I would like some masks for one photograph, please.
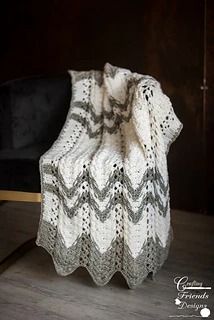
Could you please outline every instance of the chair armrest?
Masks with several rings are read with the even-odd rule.
[[[12,134],[11,117],[11,113],[10,92],[10,87],[8,84],[4,84],[0,86],[0,150],[4,149],[8,149],[12,148]]]

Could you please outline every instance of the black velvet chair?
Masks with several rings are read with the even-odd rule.
[[[69,73],[52,76],[41,76],[18,79],[4,83],[0,87],[0,201],[28,201],[37,202],[41,201],[41,197],[39,165],[39,157],[50,148],[52,144],[59,134],[62,127],[65,121],[70,104],[71,94],[71,81]],[[7,266],[24,252],[31,246],[35,239],[32,239],[14,251],[10,256],[6,257],[0,264],[0,271],[3,271]]]

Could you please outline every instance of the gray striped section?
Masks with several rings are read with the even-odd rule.
[[[96,199],[103,202],[116,183],[114,176],[116,172],[119,177],[122,172],[118,169],[111,175],[105,187],[101,190],[99,189],[95,180],[90,175],[88,171],[80,174],[75,181],[72,188],[67,188],[63,182],[63,179],[60,174],[55,174],[56,170],[52,170],[50,165],[44,165],[43,172],[47,174],[54,174],[58,179],[63,190],[63,195],[61,195],[59,187],[55,185],[44,183],[44,187],[47,191],[57,195],[61,200],[64,206],[64,209],[68,217],[72,218],[74,216],[78,213],[78,209],[82,207],[86,202],[90,208],[94,210],[98,219],[103,222],[110,216],[116,205],[120,204],[122,206],[127,210],[129,220],[136,225],[143,217],[142,213],[149,204],[154,208],[158,208],[159,214],[165,217],[168,210],[168,202],[164,205],[159,194],[158,194],[155,186],[154,190],[155,196],[151,191],[143,192],[143,189],[148,181],[152,181],[156,178],[156,183],[158,183],[163,193],[167,193],[169,186],[170,185],[164,186],[160,173],[155,178],[155,176],[150,168],[145,172],[140,185],[135,190],[132,186],[129,178],[124,172],[122,183],[128,192],[128,196],[136,201],[137,200],[141,199],[141,202],[137,211],[133,210],[127,197],[124,193],[119,193],[109,199],[107,208],[100,210],[97,204]],[[77,198],[72,207],[68,207],[64,198],[65,193],[67,198],[72,199],[77,194]],[[89,184],[89,190],[78,195],[80,187],[86,180]],[[95,200],[90,192],[91,188],[96,196]]]
[[[152,237],[148,238],[146,242],[142,246],[142,250],[136,258],[133,257],[128,246],[123,238],[117,237],[113,240],[107,252],[101,253],[97,244],[89,235],[83,234],[77,238],[75,242],[71,247],[67,248],[64,243],[62,236],[58,229],[44,220],[41,225],[40,236],[36,241],[37,245],[44,247],[52,257],[56,270],[59,275],[65,276],[71,274],[74,270],[80,266],[85,267],[97,285],[102,286],[108,283],[115,272],[120,271],[127,282],[129,288],[133,289],[140,285],[145,278],[150,274],[153,278],[167,258],[169,253],[170,244],[173,238],[173,230],[171,226],[170,229],[165,247],[163,247],[157,235],[155,242]],[[122,252],[122,258],[116,257],[116,252]]]

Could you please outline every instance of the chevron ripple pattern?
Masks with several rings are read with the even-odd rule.
[[[71,81],[71,100],[67,117],[59,135],[50,148],[40,157],[39,166],[40,170],[42,199],[40,220],[37,235],[36,244],[45,248],[52,258],[57,274],[64,276],[69,275],[80,266],[85,267],[97,285],[102,286],[108,283],[113,275],[118,271],[122,273],[130,289],[137,288],[148,275],[152,279],[168,257],[169,250],[173,235],[170,217],[170,193],[167,163],[167,156],[171,144],[181,132],[183,125],[176,115],[169,98],[163,91],[158,80],[151,76],[140,74],[124,68],[118,67],[106,62],[102,70],[88,70],[84,71],[68,70]]]

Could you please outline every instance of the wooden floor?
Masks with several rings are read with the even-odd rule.
[[[157,275],[155,280],[146,279],[139,288],[133,290],[128,288],[124,279],[120,273],[116,273],[109,283],[103,287],[96,287],[85,268],[79,268],[72,274],[66,277],[57,276],[51,258],[42,247],[34,248],[3,273],[0,277],[0,320],[49,320],[83,320],[87,319],[98,320],[126,320],[130,319],[161,320],[172,319],[171,315],[183,315],[187,316],[200,314],[190,309],[179,310],[173,301],[177,296],[177,291],[174,282],[174,276],[188,276],[190,281],[202,282],[206,286],[212,286],[212,294],[206,302],[211,312],[210,319],[214,319],[214,312],[213,308],[214,302],[213,292],[214,288],[214,245],[214,219],[209,216],[178,211],[172,211],[172,222],[174,233],[174,239],[171,246],[169,257]],[[40,204],[8,202],[0,206],[0,256],[2,257],[24,241],[36,235],[40,210]],[[205,303],[201,299],[199,303]]]

